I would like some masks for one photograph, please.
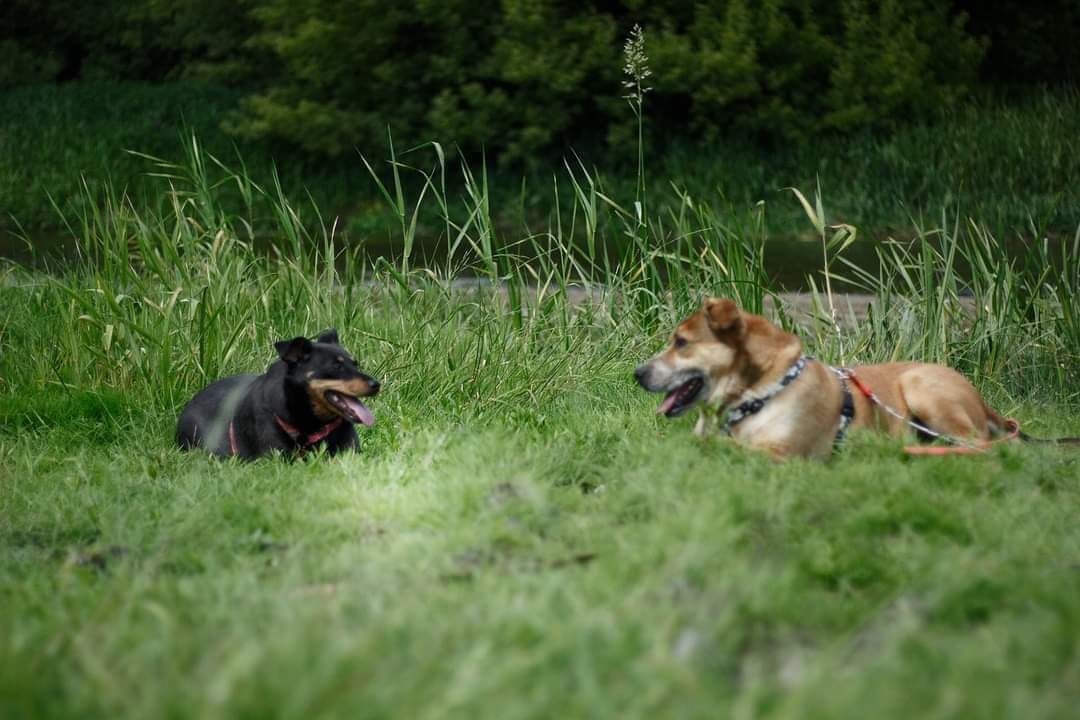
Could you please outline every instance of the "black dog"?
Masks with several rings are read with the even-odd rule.
[[[353,424],[374,425],[374,417],[358,398],[378,394],[380,382],[358,370],[354,359],[341,347],[336,330],[331,329],[320,334],[314,343],[304,336],[274,343],[280,359],[272,363],[265,374],[232,376],[217,381],[199,392],[183,409],[177,425],[177,442],[183,450],[200,446],[218,456],[252,459],[274,451],[299,454],[323,442],[331,455],[357,447],[358,441]]]

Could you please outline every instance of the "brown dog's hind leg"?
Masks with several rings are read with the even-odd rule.
[[[943,366],[923,365],[904,372],[899,379],[899,388],[911,416],[916,417],[927,427],[935,432],[961,439],[986,441],[990,439],[990,427],[982,399],[968,380],[955,371]]]

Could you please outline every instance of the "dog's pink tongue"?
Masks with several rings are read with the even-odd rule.
[[[374,425],[375,419],[370,410],[362,403],[357,399],[353,397],[347,397],[343,400],[355,418],[362,424],[369,427]]]
[[[677,389],[668,393],[656,411],[656,414],[663,415],[670,411],[674,406],[676,402],[676,398],[678,391]]]

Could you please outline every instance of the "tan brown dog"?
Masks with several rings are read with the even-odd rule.
[[[1006,420],[988,407],[970,382],[957,372],[945,366],[914,362],[856,366],[850,370],[886,405],[896,410],[905,419],[895,418],[860,392],[851,393],[847,380],[828,366],[804,356],[801,340],[763,318],[743,311],[730,299],[706,299],[701,308],[678,325],[667,348],[636,369],[635,376],[645,390],[667,393],[657,412],[672,418],[699,404],[703,407],[695,432],[703,435],[720,415],[728,411],[727,428],[736,441],[779,457],[827,457],[849,427],[879,429],[898,436],[910,432],[909,419],[933,431],[966,441],[983,442],[1006,431]]]

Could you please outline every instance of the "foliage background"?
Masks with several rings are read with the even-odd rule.
[[[790,0],[691,2],[511,0],[479,5],[458,0],[383,3],[376,0],[240,0],[226,4],[203,0],[108,0],[93,4],[67,0],[10,0],[0,11],[0,87],[79,80],[165,81],[195,78],[233,86],[244,95],[240,109],[221,122],[235,136],[273,141],[327,158],[381,141],[389,124],[405,144],[437,140],[517,164],[542,152],[560,156],[572,146],[620,145],[630,140],[632,119],[618,96],[621,41],[635,22],[645,26],[656,87],[649,96],[651,141],[692,134],[707,139],[732,133],[767,142],[896,125],[937,115],[986,85],[1076,80],[1080,53],[1069,39],[1080,31],[1080,12],[1073,1],[976,3],[959,0]]]

